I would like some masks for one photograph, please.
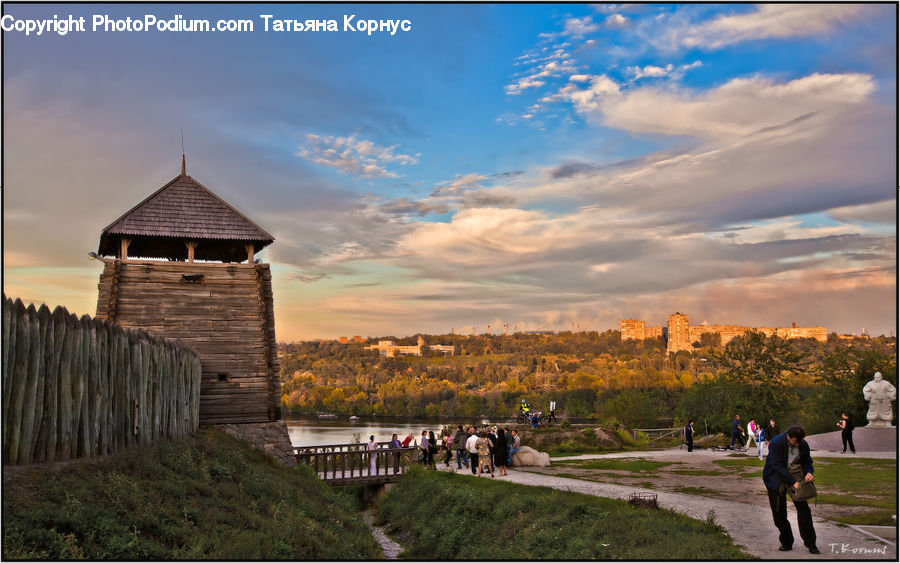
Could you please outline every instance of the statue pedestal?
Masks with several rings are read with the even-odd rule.
[[[892,425],[889,421],[873,421],[864,427],[867,428],[892,428],[896,429],[896,426]]]
[[[864,427],[856,427],[852,434],[857,453],[863,458],[867,452],[897,452],[897,446],[898,430],[896,426],[888,427]],[[806,437],[806,440],[813,450],[840,452],[842,448],[841,430]],[[815,459],[815,451],[812,458]]]

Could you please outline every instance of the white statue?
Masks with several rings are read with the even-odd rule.
[[[891,402],[896,399],[896,388],[889,382],[884,380],[880,371],[874,374],[873,380],[868,382],[863,389],[863,393],[865,400],[869,402],[869,409],[867,413],[867,418],[869,421],[868,427],[891,427],[893,415]]]

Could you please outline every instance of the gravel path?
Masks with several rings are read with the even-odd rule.
[[[744,551],[757,557],[776,560],[817,559],[897,560],[896,542],[885,543],[853,527],[814,517],[814,522],[820,555],[812,555],[804,548],[796,522],[796,513],[791,502],[788,503],[788,515],[795,537],[794,550],[787,552],[779,552],[778,530],[774,526],[769,508],[740,502],[710,498],[701,496],[652,490],[630,486],[601,483],[511,469],[508,476],[497,479],[529,485],[551,487],[557,489],[625,500],[634,492],[657,493],[660,506],[704,521],[711,510],[715,513],[715,519]],[[634,452],[620,452],[609,454],[591,454],[554,459],[638,458],[676,461],[685,460],[686,456],[723,458],[725,454],[708,450],[696,450],[690,453],[677,449]],[[896,452],[867,452],[864,457],[881,458],[896,458]],[[836,457],[842,454],[830,452],[813,452],[813,457]],[[464,469],[456,472],[474,477],[469,470]]]
[[[391,560],[398,559],[399,555],[403,548],[391,539],[385,532],[383,527],[374,525],[374,516],[371,510],[367,510],[362,513],[362,518],[369,526],[376,541],[382,549],[384,559]]]
[[[573,456],[559,457],[552,458],[551,462],[555,461],[581,459],[620,458],[637,458],[661,461],[687,461],[701,457],[708,457],[716,459],[725,459],[730,452],[714,451],[710,449],[696,449],[690,453],[685,449],[673,448],[660,450],[638,451],[629,451],[601,454],[585,454]],[[812,450],[811,455],[814,462],[818,458],[841,457],[855,456],[861,458],[886,459],[895,459],[897,455],[896,451],[890,452],[862,452],[855,454],[841,454],[840,451]],[[755,456],[757,451],[754,447],[744,453],[751,456]]]

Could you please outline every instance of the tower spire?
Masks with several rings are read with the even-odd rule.
[[[182,145],[182,152],[183,150],[182,159],[181,174],[182,176],[186,176],[186,162],[184,150],[184,143],[183,128],[181,129]]]

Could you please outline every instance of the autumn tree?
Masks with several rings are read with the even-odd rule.
[[[807,403],[807,417],[810,422],[810,429],[815,432],[822,432],[834,430],[835,422],[839,419],[842,412],[848,412],[851,419],[856,425],[861,426],[867,423],[865,416],[868,408],[862,393],[862,389],[876,371],[880,371],[885,379],[896,385],[897,381],[897,358],[878,349],[859,349],[846,346],[837,346],[826,355],[822,364],[813,372],[817,387]]]
[[[742,414],[744,420],[754,417],[758,419],[773,417],[780,420],[787,418],[784,424],[799,421],[799,399],[792,378],[805,371],[808,361],[806,355],[794,349],[789,341],[776,336],[766,337],[762,332],[754,331],[732,339],[723,350],[710,350],[710,361],[715,365],[718,375],[711,384],[695,385],[686,395],[679,410],[679,418],[692,418],[713,420],[717,431],[723,431],[720,426],[736,413]],[[687,412],[687,406],[698,409],[694,412]]]

